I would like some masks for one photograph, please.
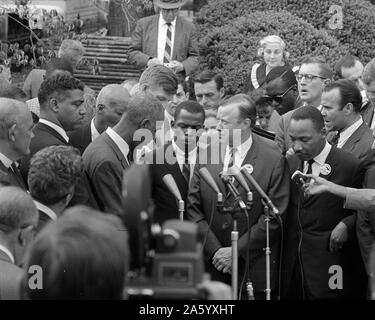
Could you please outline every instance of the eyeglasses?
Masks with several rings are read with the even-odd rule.
[[[325,80],[326,78],[320,76],[308,74],[300,74],[296,75],[296,77],[297,81],[301,82],[304,77],[307,82],[310,82],[315,79],[318,78]]]
[[[286,90],[283,94],[279,95],[272,96],[266,95],[263,96],[263,97],[268,99],[272,101],[275,101],[280,104],[282,101],[282,100],[286,94],[294,88],[295,88],[295,85],[292,85],[291,87]]]

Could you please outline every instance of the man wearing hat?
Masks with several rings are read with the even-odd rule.
[[[142,69],[155,64],[162,64],[170,68],[176,73],[181,73],[186,76],[191,74],[198,68],[198,50],[196,44],[197,42],[193,40],[194,25],[189,21],[178,15],[180,8],[185,4],[187,0],[154,0],[154,5],[160,8],[160,14],[143,18],[138,21],[135,29],[132,35],[132,44],[129,51],[129,60]]]

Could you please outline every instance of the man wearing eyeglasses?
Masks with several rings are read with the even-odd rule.
[[[154,5],[160,8],[160,15],[156,15],[144,18],[139,20],[132,35],[132,43],[129,52],[129,59],[139,67],[143,69],[154,64],[162,64],[170,68],[176,73],[181,73],[187,76],[195,72],[198,66],[198,50],[196,44],[197,42],[193,40],[194,25],[189,21],[184,18],[179,16],[179,9],[185,4],[187,0],[154,0]]]
[[[0,188],[0,300],[16,300],[20,299],[20,284],[24,272],[19,266],[22,264],[24,251],[34,237],[34,232],[36,228],[38,220],[38,211],[30,195],[29,195],[18,187],[11,186]]]
[[[321,100],[324,87],[331,81],[333,74],[330,68],[321,57],[308,57],[303,60],[297,76],[299,97],[304,105],[301,106],[312,106],[318,108],[321,112]],[[288,132],[293,109],[282,116],[276,135],[276,141],[283,154],[291,151],[291,141]]]

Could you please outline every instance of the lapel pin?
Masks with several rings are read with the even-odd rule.
[[[247,172],[251,175],[253,173],[254,169],[252,165],[251,164],[247,164],[242,167],[245,168]]]
[[[320,172],[321,174],[326,176],[330,174],[332,170],[330,165],[329,164],[325,164],[320,167]]]

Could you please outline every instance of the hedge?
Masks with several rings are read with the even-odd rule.
[[[325,57],[328,62],[332,64],[342,55],[346,52],[345,46],[341,46],[337,40],[327,34],[325,31],[316,29],[311,25],[303,20],[296,17],[285,11],[276,12],[272,11],[265,12],[261,11],[257,11],[242,17],[236,18],[225,26],[212,28],[208,33],[200,38],[199,43],[201,59],[201,68],[207,68],[223,74],[226,80],[225,86],[228,94],[232,94],[241,92],[243,88],[243,83],[246,77],[249,73],[256,57],[259,40],[265,36],[271,34],[277,34],[283,38],[287,43],[290,56],[289,60],[292,65],[298,65],[301,58],[307,55],[317,55]]]
[[[253,12],[257,10],[273,10],[278,11],[283,10],[303,19],[311,24],[318,29],[324,29],[332,36],[336,37],[340,43],[349,45],[349,52],[357,56],[365,63],[369,62],[374,56],[375,36],[375,6],[368,1],[364,0],[260,0],[209,0],[209,3],[201,9],[197,16],[196,21],[200,34],[204,34],[209,31],[212,27],[222,26],[236,18]],[[342,8],[343,16],[343,29],[330,29],[329,23],[333,18],[335,11],[329,12],[332,5],[337,5]]]

